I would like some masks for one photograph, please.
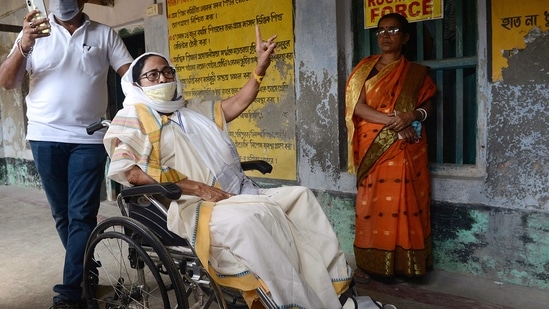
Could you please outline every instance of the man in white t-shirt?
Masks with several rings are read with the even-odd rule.
[[[90,20],[82,11],[87,0],[50,0],[49,8],[51,12],[47,19],[32,20],[37,11],[28,13],[24,19],[23,28],[7,58],[0,67],[0,85],[6,89],[13,89],[20,85],[27,73],[30,78],[29,92],[26,98],[28,123],[27,138],[30,143],[36,167],[49,202],[58,233],[66,251],[62,283],[54,286],[53,308],[77,308],[82,296],[83,257],[88,236],[96,225],[106,158],[102,133],[89,136],[86,132],[86,126],[103,116],[107,106],[107,74],[110,66],[121,76],[127,71],[132,59],[120,37],[112,28]]]

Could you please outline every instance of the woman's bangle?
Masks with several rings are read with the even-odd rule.
[[[426,120],[428,115],[425,109],[421,108],[419,108],[415,110],[418,111],[422,114],[422,119],[419,121],[424,122]]]
[[[261,84],[262,81],[264,77],[264,75],[260,75],[256,74],[255,69],[252,72],[253,76],[259,85],[260,84]]]
[[[24,58],[26,58],[32,53],[33,49],[33,47],[30,48],[28,52],[24,52],[22,48],[21,39],[21,38],[17,40],[16,43],[18,47],[19,51]]]

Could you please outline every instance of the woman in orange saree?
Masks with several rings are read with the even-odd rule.
[[[436,93],[436,86],[427,73],[427,68],[410,62],[403,55],[402,48],[409,39],[408,22],[403,16],[393,13],[380,18],[376,34],[382,54],[368,57],[359,62],[349,77],[346,87],[346,119],[349,147],[349,171],[357,173],[356,222],[354,247],[357,270],[372,275],[386,277],[406,277],[423,276],[432,265],[430,213],[431,192],[425,131],[421,124],[431,113],[431,99]]]

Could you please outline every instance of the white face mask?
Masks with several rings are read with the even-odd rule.
[[[51,0],[49,5],[50,10],[59,20],[64,21],[68,21],[75,17],[79,12],[83,10],[83,7],[79,9],[78,1],[74,0]]]
[[[171,101],[175,98],[177,89],[177,82],[170,82],[168,83],[161,83],[156,85],[141,87],[144,93],[152,100],[159,103],[167,101]]]

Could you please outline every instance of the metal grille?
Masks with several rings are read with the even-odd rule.
[[[478,39],[476,1],[470,0],[445,0],[444,5],[444,19],[411,23],[411,38],[406,51],[407,59],[429,66],[431,70],[431,75],[438,87],[438,92],[434,101],[436,109],[426,122],[427,134],[429,145],[429,158],[431,163],[463,165],[476,163],[477,143],[477,116],[478,112],[477,101],[477,43]],[[363,1],[355,1],[354,9],[355,13],[355,55],[354,64],[362,58],[369,55],[379,53],[374,29],[364,29],[363,22]]]

